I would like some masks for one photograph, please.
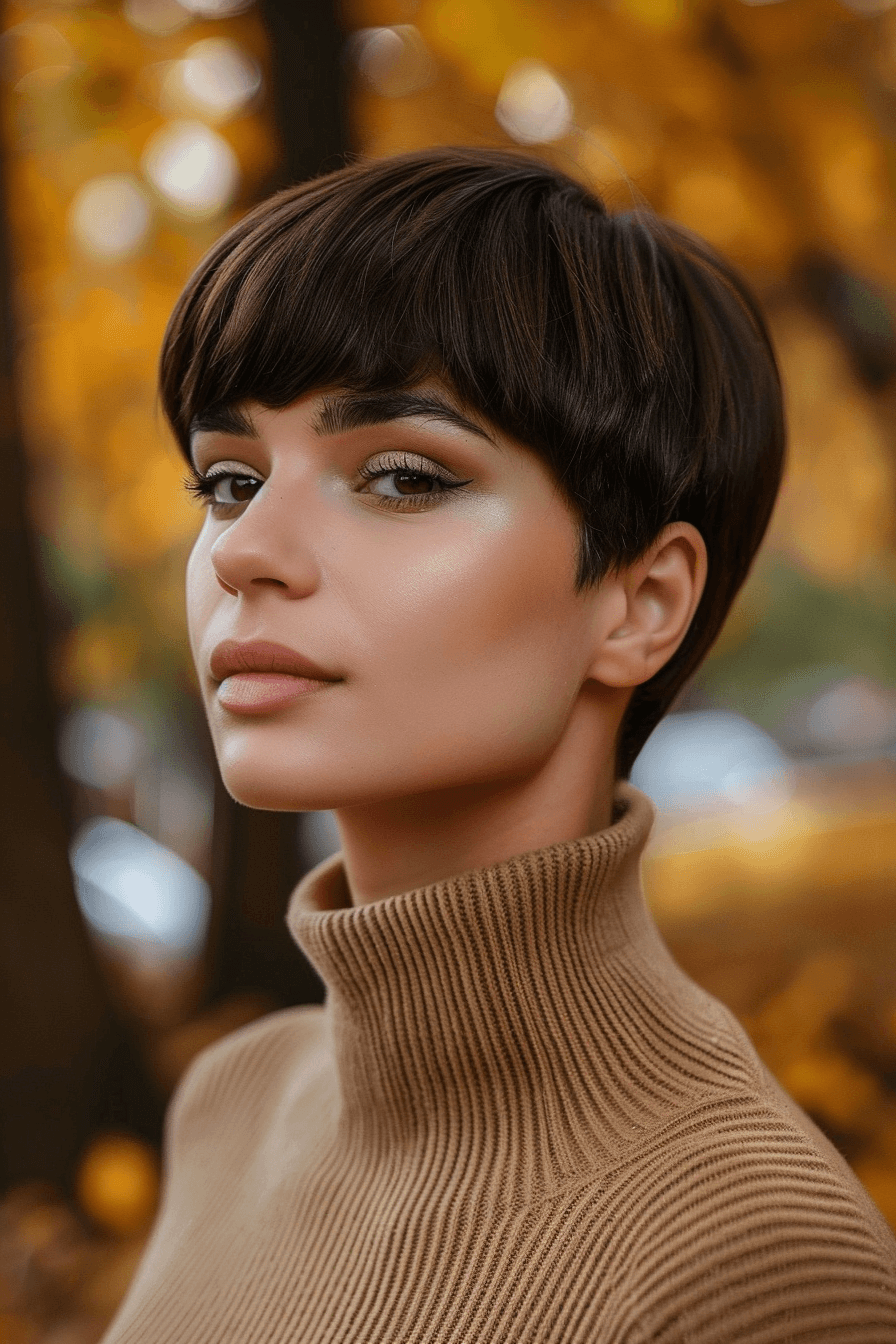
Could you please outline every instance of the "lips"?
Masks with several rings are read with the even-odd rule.
[[[217,699],[222,707],[236,714],[255,715],[270,713],[341,682],[342,678],[286,646],[266,641],[244,642],[226,639],[212,651],[209,666],[212,677],[218,682]]]
[[[342,680],[341,676],[325,669],[286,646],[267,641],[241,642],[233,639],[224,641],[215,647],[210,658],[210,671],[215,680],[222,681],[231,675],[243,673],[280,673],[292,676],[330,682]]]

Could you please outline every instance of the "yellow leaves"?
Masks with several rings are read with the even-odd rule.
[[[867,94],[840,76],[828,76],[817,70],[789,87],[777,89],[774,99],[774,117],[788,143],[794,173],[800,178],[810,214],[805,226],[814,230],[818,243],[841,251],[859,266],[896,277],[892,248],[894,192],[888,170],[885,142],[878,126],[867,110]]]
[[[817,892],[828,901],[848,901],[854,889],[872,889],[884,883],[890,889],[896,845],[896,815],[889,793],[882,809],[839,816],[798,797],[763,820],[736,813],[680,824],[653,842],[644,871],[652,907],[666,923],[713,915],[740,904],[774,921],[784,917],[789,902],[802,892]]]
[[[7,181],[17,305],[24,339],[20,367],[20,401],[28,446],[38,463],[35,515],[74,573],[83,577],[116,573],[104,615],[92,614],[67,644],[59,674],[68,695],[110,695],[159,667],[182,636],[181,561],[184,548],[201,519],[181,488],[183,469],[156,405],[156,366],[162,333],[179,291],[199,258],[228,222],[223,217],[186,227],[140,174],[146,141],[165,123],[157,76],[209,31],[197,22],[182,31],[149,39],[128,22],[120,5],[43,8],[11,3],[5,17],[15,30],[3,37],[7,77],[2,109],[7,140]],[[88,247],[70,223],[71,210],[90,186],[111,174],[125,175],[147,202],[147,229],[138,239],[143,254]],[[249,197],[269,175],[279,151],[267,113],[252,112],[229,121],[225,135],[245,167],[243,179]],[[257,11],[215,23],[213,30],[266,65],[268,40]],[[116,225],[111,208],[95,222],[100,238],[113,238]]]
[[[135,467],[132,479],[111,494],[103,516],[103,533],[112,563],[124,568],[138,566],[155,559],[170,548],[192,538],[199,529],[201,517],[181,486],[185,468],[178,464],[172,453],[158,452],[147,455],[139,441],[128,439]],[[118,437],[120,421],[112,437]]]
[[[37,158],[23,158],[13,162],[8,169],[10,189],[7,194],[10,229],[16,248],[18,267],[23,270],[46,265],[59,266],[59,241],[65,239],[65,204],[60,195],[58,184]],[[26,290],[25,301],[30,309],[38,296]],[[48,235],[57,238],[55,256],[51,254],[48,244]],[[41,230],[35,230],[33,222],[36,214],[44,224]]]
[[[416,20],[418,6],[415,0],[342,0],[339,9],[341,22],[346,32],[353,32],[366,27],[389,26]]]
[[[56,23],[48,21],[48,15],[37,18],[25,19],[6,28],[2,38],[2,46],[4,61],[4,79],[13,84],[29,73],[45,67],[71,64],[75,57],[74,49]]]
[[[778,314],[774,326],[787,398],[790,429],[790,453],[786,479],[772,525],[772,541],[825,583],[848,583],[860,577],[885,555],[891,543],[891,523],[896,494],[896,473],[883,428],[832,333],[806,311],[792,306]]]
[[[58,689],[64,699],[90,700],[119,694],[133,676],[141,651],[141,634],[133,624],[98,619],[84,624],[73,631],[63,651],[61,663],[57,673]]]
[[[806,95],[794,120],[804,161],[804,169],[816,195],[817,225],[822,238],[849,253],[862,253],[862,236],[875,234],[885,223],[892,206],[892,190],[888,181],[884,148],[876,128],[864,112],[839,99],[825,98],[821,90],[813,95]]]
[[[56,9],[54,24],[82,62],[105,67],[112,65],[128,70],[135,70],[145,57],[142,44],[137,33],[119,14],[98,12],[92,8],[86,13],[77,6],[64,10]]]
[[[133,398],[135,383],[144,399],[149,400],[153,367],[153,333],[141,321],[140,308],[112,289],[99,287],[83,290],[68,304],[32,329],[32,338],[23,369],[26,393],[24,413],[31,435],[37,443],[51,442],[61,457],[100,464],[104,450],[103,437],[111,402],[113,414],[116,401]]]
[[[695,165],[673,181],[668,197],[668,208],[674,217],[721,245],[729,246],[741,236],[749,225],[751,206],[749,195],[740,179],[743,175],[738,164],[733,173],[721,167]]]
[[[222,133],[234,151],[243,171],[244,187],[249,186],[255,190],[273,171],[277,163],[279,148],[269,129],[256,116],[246,116],[230,122]]]
[[[199,527],[200,517],[182,489],[183,467],[155,401],[154,380],[158,344],[174,295],[162,286],[147,286],[130,298],[103,286],[83,291],[68,310],[60,313],[56,322],[36,329],[27,367],[27,385],[32,394],[25,401],[30,437],[55,459],[56,468],[93,485],[87,492],[97,513],[92,524],[111,566],[121,569],[143,565],[191,539]],[[58,523],[46,520],[52,531],[63,530],[64,515],[73,508],[72,490],[56,491],[55,510],[63,516]]]
[[[758,1012],[744,1022],[760,1054],[784,1088],[804,1109],[840,1133],[873,1134],[880,1126],[886,1100],[875,1076],[836,1047],[832,1029],[835,1019],[847,1011],[857,985],[858,967],[854,959],[844,952],[828,950],[806,959],[783,989],[766,1001]]]
[[[778,1080],[803,1109],[827,1122],[837,1130],[858,1130],[864,1128],[874,1107],[879,1104],[881,1097],[879,1085],[873,1075],[862,1069],[845,1056],[830,1049],[818,1048],[788,1062],[778,1071]]]
[[[416,20],[420,31],[436,52],[459,66],[471,87],[480,93],[496,95],[510,66],[523,57],[545,56],[545,30],[558,18],[543,11],[540,6],[521,0],[430,0],[421,7]]]
[[[646,134],[639,136],[599,124],[593,124],[578,138],[577,157],[581,169],[585,176],[599,188],[604,185],[628,179],[641,187],[645,177],[655,165],[656,157],[654,145]]]
[[[845,230],[871,228],[882,220],[885,209],[882,153],[879,144],[868,136],[841,125],[825,146],[825,151],[820,157],[818,180],[822,201],[827,211],[831,212]]]
[[[95,1221],[108,1230],[121,1236],[131,1236],[144,1231],[151,1221],[158,1199],[160,1179],[157,1156],[147,1144],[128,1136],[108,1134],[94,1140],[81,1162],[77,1177],[77,1191],[81,1205]]]
[[[36,89],[50,87],[75,65],[76,52],[56,24],[33,18],[8,27],[2,38],[2,52],[4,67],[4,76],[17,93],[22,91],[23,81],[27,81]]]
[[[792,247],[789,224],[773,192],[760,174],[732,148],[721,143],[701,150],[690,156],[671,155],[667,168],[667,189],[664,204],[665,212],[701,235],[740,264],[749,267],[781,272],[789,262]]]
[[[745,1023],[758,1049],[774,1072],[791,1067],[809,1051],[817,1049],[830,1018],[847,1005],[855,983],[856,967],[849,955],[833,951],[827,951],[807,960],[786,987],[768,1000],[758,1015]]]
[[[620,0],[619,10],[649,29],[659,32],[663,32],[678,25],[685,16],[685,6],[682,0]]]
[[[708,131],[718,135],[728,117],[732,94],[731,86],[712,61],[708,60],[696,51],[678,48],[663,53],[665,59],[657,60],[653,71],[653,96],[657,103],[668,116],[686,119],[704,134]]]

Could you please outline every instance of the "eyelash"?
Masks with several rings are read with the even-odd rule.
[[[400,511],[425,509],[433,507],[437,499],[470,484],[471,480],[459,480],[428,459],[394,452],[377,458],[375,466],[365,463],[357,472],[357,478],[366,483],[404,473],[433,481],[438,489],[414,495],[398,496],[375,495],[377,506]],[[241,507],[241,503],[229,504],[216,502],[214,498],[216,487],[223,481],[257,481],[259,485],[263,483],[256,477],[230,471],[213,471],[203,474],[192,467],[190,474],[184,481],[185,490],[219,517],[228,517]]]
[[[218,517],[228,517],[242,506],[236,503],[230,504],[216,502],[214,498],[215,491],[219,483],[229,480],[238,481],[257,481],[261,484],[256,477],[230,471],[211,472],[203,474],[191,467],[190,474],[185,478],[183,484],[188,493],[209,509]]]
[[[434,491],[402,496],[375,495],[378,506],[400,511],[425,509],[434,507],[437,500],[442,499],[451,492],[469,485],[472,481],[459,479],[433,462],[414,454],[396,453],[387,453],[374,460],[376,465],[366,463],[358,470],[357,477],[366,483],[404,473],[433,481],[437,487]]]

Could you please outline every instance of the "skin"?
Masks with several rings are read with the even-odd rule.
[[[194,433],[193,458],[198,473],[222,476],[187,567],[187,602],[191,644],[218,759],[228,791],[246,806],[278,810],[333,809],[340,824],[349,901],[365,903],[606,826],[611,816],[616,736],[631,692],[670,659],[686,633],[706,579],[706,550],[698,531],[685,522],[669,525],[638,562],[583,591],[575,591],[578,520],[539,457],[467,411],[453,421],[457,407],[443,387],[414,389],[425,404],[394,419],[395,405],[347,407],[338,389],[308,395],[282,411],[243,406],[239,423],[206,426]],[[249,716],[225,707],[209,665],[213,648],[225,639],[276,641],[311,659],[333,677],[283,708]]]

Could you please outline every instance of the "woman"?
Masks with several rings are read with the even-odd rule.
[[[257,808],[335,810],[343,851],[299,885],[288,924],[327,984],[327,1005],[276,1013],[204,1052],[183,1081],[169,1114],[167,1190],[155,1234],[108,1344],[494,1342],[717,1344],[896,1340],[896,1245],[840,1156],[768,1076],[736,1021],[671,962],[644,907],[637,874],[651,807],[624,779],[637,750],[710,646],[761,542],[780,479],[784,435],[777,372],[762,320],[740,281],[703,243],[646,215],[610,216],[587,190],[540,162],[492,151],[442,150],[353,167],[275,196],[232,230],[199,266],[170,322],[161,363],[164,404],[208,513],[188,568],[188,612],[193,652],[223,777],[235,799]]]

